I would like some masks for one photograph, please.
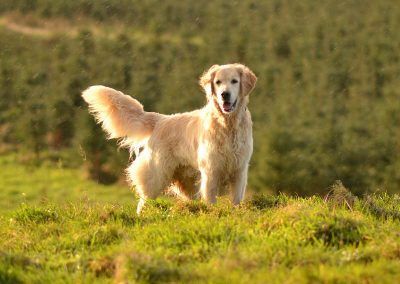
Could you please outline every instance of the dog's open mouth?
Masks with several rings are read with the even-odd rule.
[[[224,102],[222,106],[223,111],[226,113],[232,112],[234,109],[236,105],[237,101],[236,99],[235,102],[233,104],[229,102]]]

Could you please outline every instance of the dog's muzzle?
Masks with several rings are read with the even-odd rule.
[[[223,102],[222,107],[223,112],[228,113],[232,112],[234,110],[237,103],[237,101],[236,99],[234,103],[227,102]]]

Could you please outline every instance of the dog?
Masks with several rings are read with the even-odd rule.
[[[146,200],[156,198],[162,191],[167,190],[186,200],[195,199],[199,196],[207,203],[215,203],[220,188],[228,188],[231,192],[233,204],[238,204],[243,200],[246,188],[249,162],[253,151],[252,122],[248,108],[249,96],[256,84],[257,78],[249,68],[239,63],[222,65],[214,65],[200,77],[199,84],[205,91],[207,103],[203,108],[189,112],[166,115],[154,112],[146,112],[137,100],[114,89],[102,86],[92,86],[82,93],[83,98],[89,105],[89,110],[108,135],[108,139],[119,138],[122,146],[130,148],[131,155],[135,153],[135,159],[126,171],[129,181],[134,187],[140,198],[137,208],[137,215],[141,212]]]

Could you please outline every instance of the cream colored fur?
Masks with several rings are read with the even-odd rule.
[[[205,90],[207,97],[207,105],[201,109],[190,112],[168,115],[164,115],[152,112],[145,112],[142,105],[135,99],[111,88],[100,86],[92,86],[83,92],[83,98],[89,104],[89,108],[110,138],[120,138],[123,145],[129,147],[131,151],[136,151],[136,159],[127,170],[128,178],[134,186],[141,199],[137,210],[139,214],[147,198],[155,198],[164,190],[168,189],[180,197],[186,199],[194,199],[200,194],[203,200],[209,203],[215,203],[219,188],[229,187],[234,205],[240,203],[244,197],[247,180],[248,165],[253,150],[252,123],[250,113],[247,108],[248,96],[254,87],[257,79],[251,70],[241,64],[230,64],[226,65],[214,65],[200,77],[200,84]],[[222,100],[223,92],[230,92],[230,100]],[[139,154],[138,150],[141,146],[143,149]]]

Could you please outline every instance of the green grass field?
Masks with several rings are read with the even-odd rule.
[[[238,208],[233,208],[225,198],[221,198],[216,206],[207,206],[198,202],[184,203],[165,198],[150,203],[139,217],[135,215],[136,200],[133,193],[125,186],[105,186],[86,181],[78,170],[71,170],[49,164],[34,168],[21,164],[13,155],[0,158],[1,215],[0,220],[0,283],[87,283],[98,282],[135,283],[184,282],[207,283],[361,283],[396,283],[400,278],[400,199],[398,195],[390,196],[382,193],[356,199],[337,184],[327,201],[319,197],[296,198],[283,195],[273,196],[253,196]]]

